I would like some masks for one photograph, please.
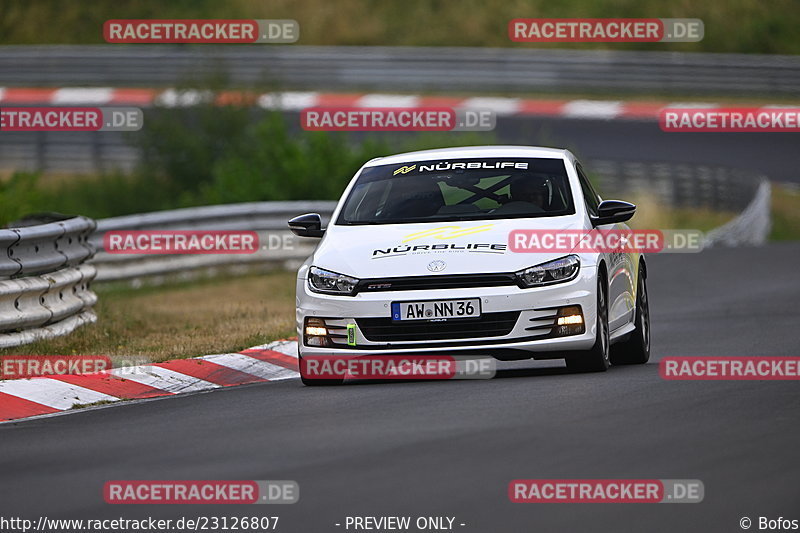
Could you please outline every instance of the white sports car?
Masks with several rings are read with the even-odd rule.
[[[636,206],[616,200],[601,201],[575,157],[568,150],[515,146],[482,146],[420,151],[374,159],[366,163],[349,183],[325,229],[318,214],[301,215],[288,222],[293,233],[322,240],[298,272],[296,310],[299,356],[404,354],[457,355],[489,355],[501,360],[564,358],[570,371],[604,371],[612,364],[645,363],[649,358],[649,318],[645,262],[641,253],[617,252],[568,253],[571,251],[519,253],[509,248],[509,235],[516,230],[579,231],[588,233],[595,229],[624,229]],[[305,384],[335,384],[342,380],[318,379],[301,371]]]

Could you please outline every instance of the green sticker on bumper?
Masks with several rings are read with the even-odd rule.
[[[347,344],[351,346],[356,346],[356,324],[347,324]]]

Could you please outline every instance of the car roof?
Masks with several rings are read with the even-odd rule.
[[[420,161],[447,159],[490,158],[501,158],[505,157],[514,158],[558,158],[575,159],[567,149],[530,146],[495,145],[488,146],[457,147],[409,152],[372,159],[365,166],[369,167],[374,166]]]

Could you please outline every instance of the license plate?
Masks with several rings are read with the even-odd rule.
[[[417,302],[398,302],[392,303],[392,320],[396,321],[417,320],[429,320],[459,318],[468,318],[481,317],[480,299],[474,298],[475,299],[451,300],[441,300]]]

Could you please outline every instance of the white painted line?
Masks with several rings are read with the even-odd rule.
[[[51,104],[62,105],[90,104],[101,105],[107,103],[112,99],[114,89],[106,87],[98,87],[94,88],[65,88],[59,89],[52,95]]]
[[[314,92],[284,92],[282,93],[267,93],[260,96],[257,102],[260,107],[267,109],[292,110],[301,110],[306,108],[315,106],[318,101],[318,93]]]
[[[299,374],[292,370],[287,369],[283,367],[259,360],[240,353],[231,353],[227,354],[220,354],[201,357],[203,359],[232,369],[251,374],[258,377],[272,381],[277,380],[296,378]]]
[[[493,97],[475,97],[464,99],[458,107],[462,108],[479,110],[484,109],[488,109],[493,111],[498,115],[509,115],[518,113],[520,111],[521,103],[520,99],[513,98]]]
[[[414,95],[376,94],[366,94],[356,101],[356,106],[363,107],[414,108],[419,106],[419,97]]]
[[[165,368],[154,366],[143,366],[140,372],[135,372],[130,368],[123,368],[113,369],[111,373],[119,377],[147,385],[151,387],[172,393],[176,393],[192,392],[211,389],[220,387],[218,385]]]
[[[297,341],[290,341],[288,342],[283,342],[271,345],[266,345],[262,347],[259,347],[259,349],[267,349],[275,351],[297,359],[298,356],[297,351]]]
[[[613,119],[621,115],[623,103],[619,101],[574,100],[565,104],[562,110],[562,115],[571,118]]]
[[[74,404],[89,404],[104,401],[118,401],[119,398],[53,379],[47,378],[34,378],[6,381],[0,382],[0,392],[4,393],[61,410],[71,409]]]

